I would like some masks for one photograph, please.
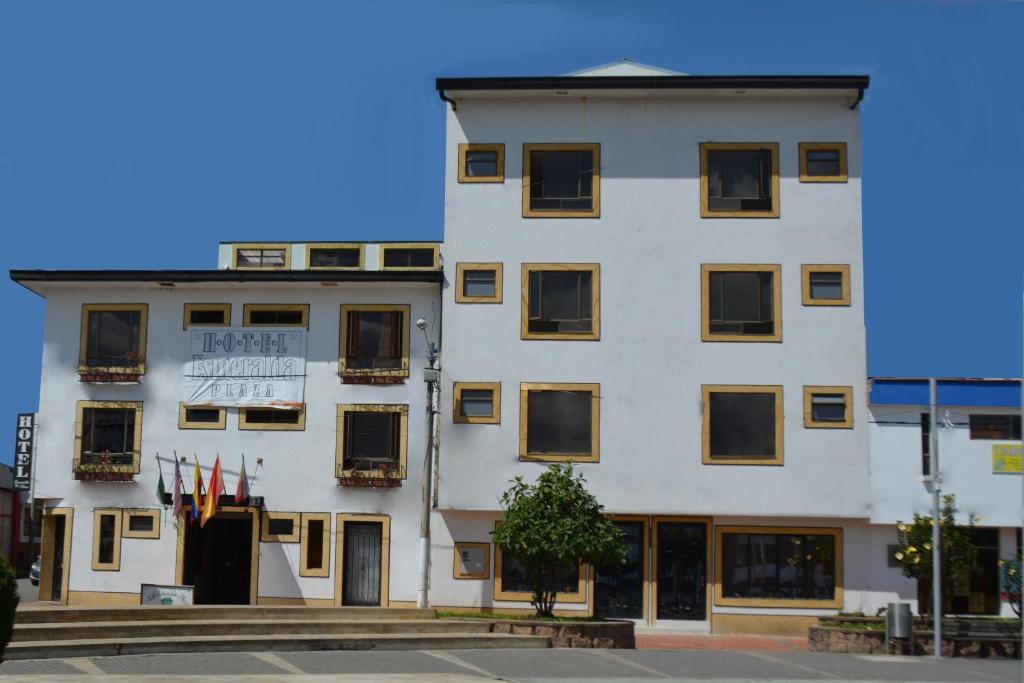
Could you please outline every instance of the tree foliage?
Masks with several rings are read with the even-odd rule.
[[[1022,556],[1019,551],[1014,558],[1002,561],[1000,567],[1001,591],[1006,593],[1012,609],[1018,617],[1022,615]]]
[[[955,518],[958,510],[954,495],[944,495],[942,499],[941,515],[939,519],[941,547],[941,586],[944,608],[954,592],[956,582],[968,579],[977,557],[977,551],[971,539],[971,532],[975,523],[974,515],[969,516],[967,525],[957,525]],[[899,547],[894,557],[901,563],[904,575],[917,580],[919,601],[918,610],[921,614],[931,613],[932,609],[932,517],[915,513],[913,524],[897,523],[897,536]]]
[[[502,494],[501,501],[506,518],[492,534],[493,542],[505,553],[511,554],[523,565],[532,594],[531,602],[539,616],[551,616],[557,597],[558,586],[557,572],[582,564],[622,564],[625,560],[625,548],[620,531],[603,512],[603,508],[592,494],[586,490],[583,474],[574,471],[572,465],[562,466],[553,464],[539,476],[534,484],[526,484],[521,477],[516,477],[511,487]]]
[[[12,635],[16,609],[20,599],[18,592],[15,573],[8,561],[0,554],[0,662],[3,662],[3,653]]]

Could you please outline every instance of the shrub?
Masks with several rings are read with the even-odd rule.
[[[16,609],[20,599],[19,597],[14,569],[4,557],[0,555],[0,662],[3,662],[3,653],[12,636]]]

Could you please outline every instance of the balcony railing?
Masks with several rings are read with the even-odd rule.
[[[73,475],[76,480],[83,481],[132,481],[137,471],[135,453],[84,452],[74,461],[73,470]]]
[[[129,352],[119,356],[87,356],[79,366],[78,370],[80,382],[137,382],[140,375],[144,374],[145,365],[143,356],[137,352]]]
[[[338,464],[336,474],[339,485],[346,486],[378,487],[387,488],[401,486],[406,476],[405,468],[391,460],[373,459],[350,459]]]

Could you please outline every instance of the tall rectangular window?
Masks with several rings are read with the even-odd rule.
[[[599,461],[599,384],[548,384],[522,383],[520,393],[520,458],[524,460],[594,462]]]
[[[926,477],[931,477],[931,428],[930,413],[921,413],[921,445],[922,467],[922,475]]]
[[[701,217],[779,217],[778,143],[701,143]]]
[[[93,536],[92,569],[96,571],[120,571],[120,555],[122,516],[122,511],[114,509],[100,509],[94,511]]]
[[[781,294],[779,284],[781,276],[781,267],[777,265],[712,265],[704,264],[702,268],[703,305],[702,310],[702,340],[707,341],[781,341]]]
[[[600,266],[596,264],[523,264],[523,317],[521,334],[523,339],[596,340],[600,338],[599,312],[599,286]]]
[[[596,144],[525,144],[524,149],[523,174],[523,217],[599,217],[600,147]]]
[[[323,577],[329,576],[329,560],[328,551],[330,544],[330,515],[326,513],[302,513],[302,536],[300,546],[300,576]]]
[[[782,398],[782,386],[760,386],[704,385],[703,390],[704,418],[703,433],[703,463],[708,464],[760,464],[781,465],[783,461],[782,435],[783,431]]]

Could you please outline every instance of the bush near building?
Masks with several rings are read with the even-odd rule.
[[[19,597],[14,569],[4,557],[0,555],[0,662],[3,662],[3,654],[10,640],[13,629],[16,609],[20,599]]]

